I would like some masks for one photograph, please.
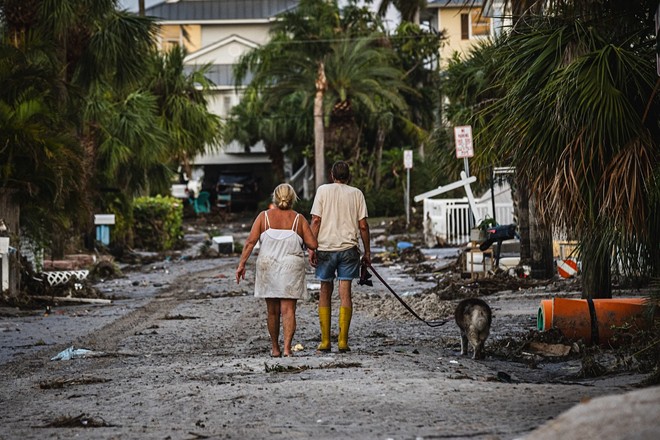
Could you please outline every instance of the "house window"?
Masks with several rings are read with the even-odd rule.
[[[223,99],[223,103],[224,111],[226,115],[229,115],[233,106],[232,104],[232,100],[230,96],[225,96]]]
[[[166,51],[170,50],[173,46],[183,46],[184,40],[184,31],[182,26],[168,26],[161,29],[161,50]]]
[[[483,16],[480,10],[474,10],[467,14],[461,14],[461,39],[464,40],[475,38],[487,37],[490,35],[491,21],[489,17]]]
[[[482,12],[477,10],[478,11],[472,11],[471,16],[471,37],[488,37],[490,34],[490,18],[482,15]]]
[[[461,14],[461,39],[464,40],[468,40],[469,38],[469,34],[470,18],[469,14]]]

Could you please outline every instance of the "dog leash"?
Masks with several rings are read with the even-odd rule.
[[[445,324],[451,320],[451,318],[443,320],[428,321],[422,318],[399,296],[380,275],[371,264],[367,265],[362,263],[361,272],[361,276],[358,284],[371,286],[374,284],[370,281],[371,275],[368,270],[369,267],[374,274],[381,282],[395,297],[414,317],[431,327],[438,327]]]

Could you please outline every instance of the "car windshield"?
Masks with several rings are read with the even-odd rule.
[[[221,175],[218,182],[221,184],[237,184],[235,183],[243,184],[248,182],[251,178],[250,176],[246,175]]]

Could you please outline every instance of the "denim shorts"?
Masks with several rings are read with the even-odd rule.
[[[341,251],[317,251],[317,255],[316,278],[321,281],[330,282],[334,280],[336,275],[337,280],[352,280],[360,277],[360,255],[357,246],[349,249]]]

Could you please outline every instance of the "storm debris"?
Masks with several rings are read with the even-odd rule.
[[[593,378],[600,377],[608,373],[608,369],[600,364],[597,360],[594,355],[586,355],[581,360],[582,365],[580,371],[576,375],[577,378]]]
[[[59,378],[51,381],[43,382],[39,383],[39,388],[44,389],[60,389],[71,386],[90,384],[103,383],[111,381],[111,379],[94,377],[81,377],[79,378],[71,378],[67,379],[63,378]]]
[[[540,342],[531,341],[528,346],[529,350],[535,353],[543,356],[556,357],[563,357],[568,355],[571,351],[571,346],[564,344],[551,344]]]
[[[306,365],[298,366],[292,366],[290,365],[284,366],[278,363],[272,366],[268,365],[268,363],[264,363],[265,367],[265,373],[298,373],[312,368]]]
[[[342,368],[361,368],[362,364],[358,362],[332,362],[330,363],[321,365],[319,368],[323,369]]]
[[[358,362],[330,362],[332,363],[323,364],[315,368],[307,365],[295,366],[289,365],[285,366],[278,363],[272,366],[267,363],[264,363],[266,373],[297,373],[308,370],[315,369],[327,369],[350,368],[358,368],[362,367],[362,364]]]
[[[97,352],[92,350],[84,349],[76,349],[72,346],[62,351],[52,358],[51,357],[51,361],[58,360],[70,360],[75,358],[98,357],[106,356],[106,353],[102,352]]]
[[[87,428],[108,427],[115,426],[108,423],[103,419],[99,417],[97,418],[91,417],[85,414],[81,414],[75,417],[69,416],[63,416],[58,418],[47,424],[42,426],[44,428],[69,428],[82,427]]]
[[[167,320],[184,320],[195,319],[199,319],[199,317],[193,316],[187,316],[179,314],[177,315],[167,315],[162,319]]]

